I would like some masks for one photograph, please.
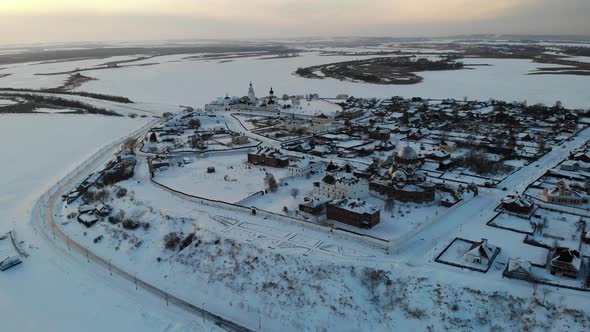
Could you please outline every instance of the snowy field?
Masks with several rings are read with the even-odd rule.
[[[23,63],[4,66],[4,69],[0,71],[0,74],[11,74],[11,75],[0,79],[0,87],[41,89],[58,87],[64,83],[68,77],[68,74],[50,75],[35,75],[39,74],[57,73],[71,71],[77,69],[95,67],[111,61],[121,61],[135,58],[135,56],[116,56],[102,59],[94,59],[70,61],[46,62]]]
[[[342,110],[342,107],[332,102],[321,99],[308,101],[304,99],[300,101],[300,106],[295,106],[285,111],[288,113],[291,113],[316,116],[322,114],[328,116],[332,116],[336,113]],[[282,105],[282,100],[278,102]]]
[[[590,82],[589,76],[541,75],[526,75],[531,71],[544,66],[528,60],[502,59],[465,59],[465,63],[486,63],[492,66],[479,66],[469,70],[430,72],[419,73],[425,78],[423,83],[405,86],[388,86],[340,81],[333,79],[305,79],[291,74],[300,67],[371,57],[321,56],[316,53],[304,53],[300,57],[263,60],[245,58],[223,63],[200,61],[178,61],[184,56],[159,57],[160,65],[144,67],[131,67],[114,70],[88,71],[88,75],[100,79],[85,84],[78,90],[123,95],[139,100],[164,103],[184,104],[201,107],[217,96],[224,96],[226,92],[232,95],[246,95],[249,81],[253,81],[257,96],[265,96],[272,85],[275,95],[317,93],[322,97],[334,97],[341,92],[357,97],[390,97],[395,94],[407,97],[454,98],[460,101],[465,96],[471,99],[486,100],[490,98],[512,101],[526,101],[530,104],[538,103],[553,104],[560,99],[566,107],[578,107],[587,108],[590,104],[590,97],[585,88]],[[241,79],[236,78],[236,73],[240,73]]]
[[[33,227],[30,221],[31,206],[41,193],[99,148],[145,124],[147,120],[84,115],[0,115],[0,147],[3,157],[0,167],[0,189],[0,234],[14,229],[30,255],[21,265],[11,270],[0,272],[0,306],[3,310],[1,331],[104,331],[108,330],[175,331],[203,331],[197,324],[183,319],[183,313],[172,310],[163,311],[161,301],[151,301],[149,296],[129,291],[129,285],[108,279],[108,273],[101,272],[80,263],[83,259],[73,260],[54,248]],[[0,250],[3,254],[12,245],[5,245],[8,240],[0,240]],[[22,135],[32,131],[36,135]]]

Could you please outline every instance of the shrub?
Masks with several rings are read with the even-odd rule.
[[[114,214],[108,217],[108,222],[112,224],[116,224],[120,223],[124,218],[125,220],[125,213],[123,210],[119,210],[119,211],[116,215]]]
[[[109,199],[110,195],[108,190],[104,189],[100,189],[102,190],[97,191],[94,196],[95,200],[101,202],[105,202]]]
[[[271,192],[276,192],[278,188],[278,186],[277,182],[275,178],[271,173],[267,173],[267,174],[264,180],[265,183],[268,187]]]
[[[90,204],[95,202],[96,200],[95,193],[96,192],[88,190],[90,191],[86,191],[83,195],[82,198],[86,204]]]
[[[139,228],[140,227],[140,223],[134,220],[128,218],[124,220],[123,219],[122,225],[124,229],[131,230],[135,230]]]
[[[122,198],[122,197],[126,196],[127,192],[127,189],[125,188],[119,188],[116,193],[116,197],[118,198]]]
[[[191,233],[185,237],[182,241],[180,245],[179,251],[181,251],[192,244],[195,234],[193,233]]]
[[[201,123],[199,119],[191,119],[188,123],[188,127],[192,129],[199,129],[201,127]]]
[[[173,250],[177,247],[181,240],[179,234],[175,232],[172,232],[164,236],[164,242],[165,248],[169,250]]]
[[[103,236],[101,235],[95,238],[94,239],[93,241],[95,244],[99,242],[103,239]]]

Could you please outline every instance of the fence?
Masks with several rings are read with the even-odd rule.
[[[40,232],[59,249],[66,251],[56,241],[58,237],[67,247],[68,253],[73,251],[87,258],[88,263],[93,262],[102,267],[109,270],[110,275],[115,274],[123,279],[134,283],[136,289],[141,288],[156,296],[165,300],[167,305],[173,304],[187,311],[211,321],[223,329],[231,331],[252,331],[252,329],[234,322],[201,307],[197,306],[150,283],[143,280],[135,273],[131,273],[113,264],[108,260],[95,254],[89,249],[67,236],[55,223],[53,219],[55,204],[60,198],[60,194],[71,188],[82,179],[88,169],[95,168],[99,166],[110,157],[115,148],[128,138],[138,136],[154,123],[151,122],[128,136],[106,146],[102,148],[47,190],[34,204],[31,217],[32,224],[41,226],[50,232]],[[35,226],[35,232],[40,231]]]

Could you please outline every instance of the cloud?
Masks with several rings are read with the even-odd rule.
[[[590,11],[590,1],[584,0],[366,0],[135,0],[0,0],[0,43],[10,43],[44,41],[81,41],[137,39],[147,40],[181,38],[243,38],[324,35],[353,35],[412,36],[485,33],[585,34],[590,31],[590,22],[584,15]]]

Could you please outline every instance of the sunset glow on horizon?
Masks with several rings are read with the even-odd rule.
[[[559,34],[584,34],[590,31],[585,15],[590,7],[587,0],[573,0],[559,3],[558,11],[553,10],[557,2],[549,0],[498,0],[494,1],[472,0],[416,0],[412,1],[396,0],[325,0],[321,1],[303,0],[257,0],[243,1],[221,0],[118,0],[88,1],[66,0],[2,0],[0,4],[0,44],[33,42],[42,40],[63,41],[175,38],[244,38],[325,35],[354,35],[399,36],[484,33],[507,33],[507,28],[513,33],[534,33],[541,34],[556,31],[555,27],[560,27]]]

